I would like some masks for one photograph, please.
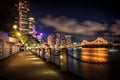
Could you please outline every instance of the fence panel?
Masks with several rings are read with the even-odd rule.
[[[3,40],[0,39],[0,60],[2,60],[3,52]]]

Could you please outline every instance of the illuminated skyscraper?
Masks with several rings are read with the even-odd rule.
[[[54,49],[55,42],[54,35],[49,35],[47,38],[48,43],[52,49],[53,47]]]
[[[60,47],[61,43],[61,36],[58,32],[56,35],[56,44],[55,42],[56,46],[56,47]]]
[[[33,34],[36,32],[35,29],[35,21],[33,17],[29,17],[29,34],[35,35]]]
[[[62,34],[61,33],[61,37],[60,42],[61,40],[60,45],[62,47],[66,47],[66,39],[64,35]]]
[[[29,0],[19,0],[18,13],[19,11],[19,29],[22,33],[27,34],[29,33]]]
[[[71,37],[71,35],[65,35],[66,41],[66,47],[71,47],[72,42]]]
[[[56,35],[56,47],[70,47],[72,43],[71,36],[72,35],[66,35],[58,33]]]

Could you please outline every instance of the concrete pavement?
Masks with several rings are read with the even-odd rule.
[[[59,68],[59,67],[56,66],[50,63],[45,62],[45,61],[38,57],[34,55],[29,51],[24,51],[26,52],[21,52],[10,57],[0,62],[0,80],[83,80],[83,78],[77,76],[69,72],[61,72]]]

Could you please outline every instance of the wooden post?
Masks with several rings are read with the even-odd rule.
[[[61,71],[67,71],[68,66],[67,61],[68,63],[68,54],[67,56],[68,52],[67,48],[62,48],[61,50],[60,61]]]
[[[41,58],[44,58],[45,48],[41,48],[41,54],[40,52]]]
[[[47,51],[47,62],[50,62],[50,58],[51,52],[51,48],[48,48]]]
[[[37,48],[37,56],[39,56],[39,48]]]
[[[40,57],[40,55],[41,49],[39,47],[39,52],[38,56]]]

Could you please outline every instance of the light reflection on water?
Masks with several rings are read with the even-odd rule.
[[[82,60],[87,61],[88,61],[92,62],[90,61],[95,62],[107,62],[108,60],[108,56],[107,49],[105,48],[90,48],[92,49],[88,48],[82,48],[81,55],[82,56],[80,56]]]
[[[69,54],[75,57],[76,58],[78,58],[83,61],[87,61],[88,63],[81,62],[81,61],[74,59],[69,56],[68,57],[68,69],[72,72],[83,77],[87,80],[113,80],[113,78],[116,79],[114,78],[119,77],[118,75],[117,77],[116,71],[119,72],[120,72],[120,68],[119,70],[120,64],[94,64],[89,63],[90,62],[105,62],[118,61],[120,59],[120,55],[119,52],[115,53],[111,53],[107,51],[109,50],[106,48],[81,48],[79,49],[69,49]],[[114,73],[114,77],[113,75]]]

